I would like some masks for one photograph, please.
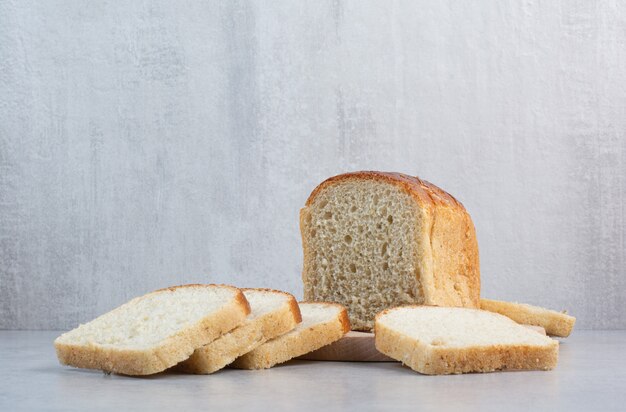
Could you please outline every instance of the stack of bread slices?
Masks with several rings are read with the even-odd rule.
[[[55,339],[57,356],[62,364],[129,375],[150,375],[170,369],[197,374],[210,374],[228,366],[245,369],[269,368],[338,340],[350,329],[346,308],[334,303],[297,303],[294,297],[288,293],[266,289],[240,289],[224,285],[201,285],[195,284],[162,289],[137,298]]]

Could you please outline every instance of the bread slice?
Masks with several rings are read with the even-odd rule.
[[[555,367],[558,359],[558,342],[516,323],[510,319],[501,315],[486,311],[464,308],[452,308],[421,306],[405,306],[384,311],[376,317],[375,336],[376,348],[383,353],[402,362],[416,371],[425,374],[455,374],[471,372],[490,372],[500,370],[547,370]]]
[[[302,320],[300,310],[296,299],[288,293],[266,289],[241,289],[250,304],[252,311],[244,324],[225,334],[214,341],[196,350],[190,358],[179,364],[176,368],[182,371],[199,374],[209,374],[223,368],[232,362],[238,357],[249,352],[267,341],[283,334],[295,328]]]
[[[565,311],[561,312],[521,303],[516,303],[485,299],[481,299],[481,309],[500,314],[506,316],[519,323],[539,326],[543,327],[548,335],[563,337],[568,337],[573,329],[576,319],[574,316],[567,315]]]
[[[223,285],[187,285],[163,289],[138,297],[111,311],[58,337],[54,343],[60,364],[84,368],[96,369],[128,375],[148,375],[162,371],[188,358],[196,349],[214,340],[224,333],[243,323],[250,310],[247,300],[239,289]]]
[[[419,178],[396,173],[372,172],[354,172],[333,177],[323,182],[312,192],[300,214],[300,224],[304,255],[303,274],[305,300],[336,302],[347,306],[353,330],[369,331],[373,328],[375,315],[386,308],[407,304],[424,304],[442,306],[479,307],[480,281],[478,247],[473,223],[462,204],[449,194],[432,184]]]
[[[300,308],[302,315],[302,322],[295,329],[264,344],[235,360],[231,366],[240,369],[261,369],[268,368],[317,349],[341,339],[350,329],[349,321],[346,309],[341,305],[330,303],[306,303],[300,303]]]

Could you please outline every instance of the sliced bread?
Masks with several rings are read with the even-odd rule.
[[[420,304],[479,308],[480,281],[478,248],[474,225],[463,205],[452,196],[436,186],[419,178],[402,174],[369,171],[343,174],[324,181],[312,192],[300,214],[300,224],[304,255],[303,276],[305,300],[337,302],[348,307],[352,329],[368,331],[373,328],[375,315],[386,308],[407,304]]]
[[[420,306],[406,306],[386,310],[376,316],[375,335],[376,348],[383,353],[402,362],[414,370],[424,374],[455,374],[473,372],[490,372],[500,370],[547,370],[555,367],[558,359],[558,341],[551,339],[521,325],[504,316],[491,312],[473,309]]]
[[[240,369],[261,369],[268,368],[317,349],[341,339],[350,329],[349,321],[346,310],[343,306],[336,304],[319,302],[321,303],[299,303],[303,321],[291,331],[267,342],[235,360],[231,366]]]
[[[186,359],[198,348],[210,342],[244,322],[251,309],[243,293],[238,288],[222,285],[186,285],[163,289],[138,297],[111,311],[58,337],[54,343],[59,361],[63,364],[77,367],[95,369],[129,375],[147,375],[160,372]]]
[[[301,313],[296,299],[288,293],[267,289],[241,289],[250,304],[251,312],[244,324],[223,335],[214,341],[196,350],[190,358],[177,365],[176,369],[191,373],[202,374],[209,374],[223,368],[232,362],[238,357],[247,353],[264,343],[293,329],[301,322]]]
[[[543,327],[548,335],[563,337],[569,336],[575,324],[576,318],[565,313],[567,312],[560,312],[526,304],[486,299],[481,299],[481,309],[500,314],[506,316],[519,323],[534,325]]]

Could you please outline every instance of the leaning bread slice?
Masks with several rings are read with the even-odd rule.
[[[294,330],[267,342],[250,352],[236,359],[232,366],[241,369],[261,369],[268,368],[317,349],[341,339],[350,329],[349,321],[346,309],[342,305],[331,303],[307,303],[300,303],[300,308],[302,315],[302,321]]]
[[[210,342],[244,322],[250,310],[247,300],[239,289],[223,285],[186,285],[159,290],[137,298],[57,338],[54,342],[58,358],[62,364],[130,375],[148,375],[162,371],[188,358],[196,349]]]
[[[548,335],[563,337],[569,336],[575,324],[576,318],[565,313],[526,304],[501,301],[486,299],[481,299],[481,309],[500,314],[506,316],[519,323],[539,326],[543,327]]]
[[[267,341],[283,334],[295,328],[301,321],[301,313],[296,299],[288,293],[266,289],[242,289],[245,296],[251,307],[251,312],[244,324],[225,334],[214,341],[196,350],[191,357],[178,365],[177,369],[187,372],[199,374],[209,374],[223,368],[232,362],[238,357],[249,352]]]
[[[455,374],[471,372],[490,372],[498,370],[547,370],[555,367],[558,359],[558,342],[516,323],[507,317],[487,311],[465,308],[454,308],[419,306],[406,306],[386,310],[377,315],[375,325],[375,338],[376,348],[383,353],[402,362],[416,371],[425,374]]]

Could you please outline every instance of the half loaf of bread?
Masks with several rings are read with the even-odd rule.
[[[348,308],[351,325],[354,330],[372,330],[375,315],[386,308],[407,304],[423,304],[443,306],[479,307],[480,281],[478,249],[474,226],[470,217],[461,203],[440,188],[419,178],[396,173],[372,172],[354,172],[333,177],[323,182],[312,192],[300,214],[300,224],[304,255],[303,273],[304,297],[306,301],[327,301],[340,303]]]

